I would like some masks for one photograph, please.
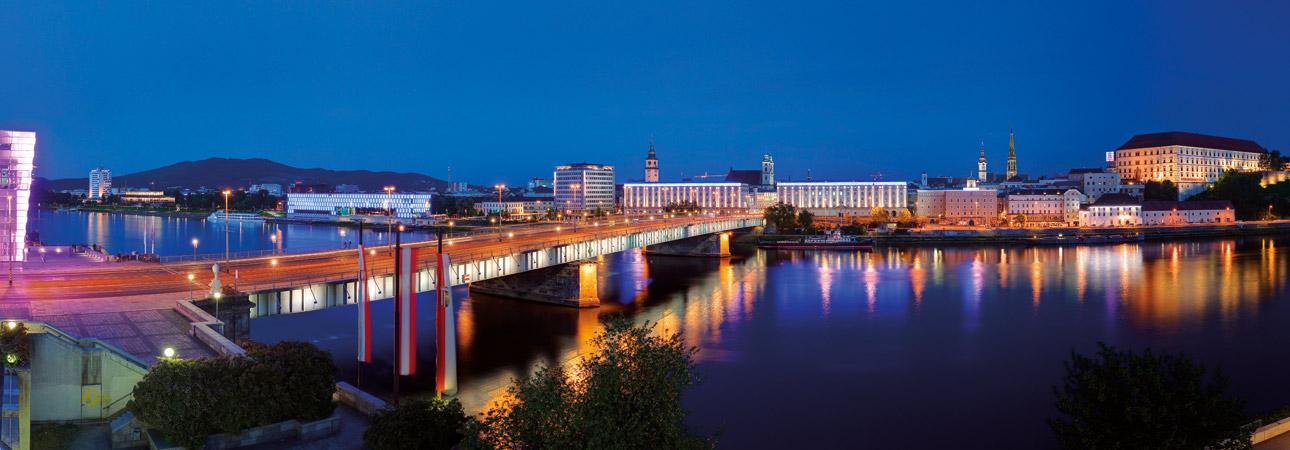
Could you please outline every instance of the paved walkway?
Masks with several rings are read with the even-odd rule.
[[[1285,433],[1263,442],[1253,447],[1256,450],[1290,450],[1290,433]]]
[[[259,445],[246,448],[261,450],[301,450],[310,449],[333,450],[359,450],[364,448],[363,437],[364,432],[370,427],[370,422],[368,417],[360,412],[344,404],[340,404],[336,411],[340,415],[341,423],[340,431],[334,436],[324,439],[306,442],[296,441],[288,441]]]

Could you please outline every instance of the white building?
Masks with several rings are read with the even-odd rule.
[[[288,193],[286,200],[286,211],[290,217],[323,218],[335,219],[344,216],[387,216],[392,208],[395,218],[408,219],[431,214],[432,193],[395,192],[390,194],[383,193]]]
[[[259,184],[251,185],[249,189],[250,193],[257,193],[262,190],[267,191],[268,195],[276,196],[280,196],[282,193],[282,186],[279,184],[265,183],[267,184]]]
[[[111,193],[112,185],[112,176],[110,170],[100,167],[90,171],[89,176],[89,189],[88,198],[94,200],[99,200],[105,198]]]
[[[699,205],[705,213],[745,213],[752,212],[756,201],[755,196],[746,184],[730,182],[710,183],[664,183],[649,182],[645,183],[629,183],[623,185],[623,210],[625,214],[638,215],[664,214],[666,206],[682,202],[693,202]]]
[[[1137,199],[1126,194],[1116,193],[1103,194],[1096,202],[1082,208],[1080,212],[1080,225],[1086,227],[1103,227],[1134,226],[1142,224],[1142,208]]]
[[[598,208],[604,211],[612,211],[615,207],[615,191],[614,170],[612,166],[583,163],[556,166],[554,174],[555,186],[555,207],[560,210],[571,211],[592,211]]]
[[[994,223],[998,216],[998,192],[993,189],[982,189],[978,187],[976,180],[967,180],[967,187],[960,190],[919,190],[916,197],[917,201],[916,215],[950,223],[960,223],[968,225],[989,225]]]
[[[553,188],[553,180],[539,177],[534,177],[527,182],[527,186],[530,190],[539,187]]]
[[[1141,216],[1143,225],[1167,225],[1213,223],[1230,223],[1235,222],[1235,212],[1232,203],[1226,200],[1207,200],[1203,201],[1147,201],[1142,204]]]
[[[1141,182],[1169,180],[1178,185],[1180,200],[1201,191],[1217,180],[1222,173],[1229,170],[1248,171],[1259,171],[1260,158],[1268,151],[1253,141],[1183,132],[1167,132],[1150,134],[1136,135],[1113,152],[1114,168],[1124,179],[1133,179]]]
[[[1121,174],[1115,171],[1101,168],[1077,168],[1070,171],[1067,177],[1069,181],[1074,182],[1083,193],[1085,203],[1093,203],[1104,194],[1111,193],[1121,193]]]
[[[1077,189],[1022,189],[1009,194],[1007,198],[1007,214],[1014,217],[1019,214],[1024,214],[1028,223],[1048,223],[1077,224],[1079,220],[1079,211],[1083,195]]]
[[[0,203],[0,244],[0,261],[22,261],[26,248],[26,229],[30,199],[30,190],[36,140],[36,132],[10,131],[0,131]]]
[[[872,207],[881,207],[892,211],[907,208],[907,182],[852,182],[779,182],[775,187],[779,201],[821,216],[840,216],[845,215],[868,216]]]
[[[494,213],[500,210],[511,216],[524,215],[545,214],[548,208],[554,208],[554,201],[550,198],[529,198],[504,198],[500,203],[496,199],[492,200],[483,201],[477,204],[478,208],[486,213]]]

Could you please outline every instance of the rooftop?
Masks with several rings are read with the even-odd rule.
[[[731,169],[723,181],[753,185],[760,185],[762,173],[761,170],[737,170]]]
[[[1134,197],[1127,194],[1117,193],[1107,193],[1100,196],[1096,202],[1094,202],[1092,206],[1138,206],[1139,204],[1138,200]]]
[[[1179,146],[1258,153],[1267,153],[1265,149],[1253,141],[1185,132],[1173,131],[1169,132],[1136,135],[1116,150],[1148,148],[1172,146]]]
[[[1011,195],[1063,195],[1070,189],[1020,189],[1011,193]]]
[[[1234,208],[1233,204],[1227,200],[1199,200],[1195,201],[1147,201],[1142,204],[1144,211],[1198,210],[1215,210],[1230,209]]]

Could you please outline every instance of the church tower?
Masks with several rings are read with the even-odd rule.
[[[987,171],[987,165],[983,142],[982,141],[980,154],[978,164],[978,180],[981,182],[986,182],[988,174]]]
[[[645,182],[654,183],[659,182],[659,171],[658,160],[657,160],[653,142],[651,137],[649,152],[645,162]]]
[[[767,152],[763,157],[761,180],[761,186],[773,187],[775,183],[774,178],[774,164],[772,159]]]
[[[1017,175],[1016,158],[1013,134],[1013,131],[1010,127],[1009,146],[1006,176],[1008,180],[1010,180]]]

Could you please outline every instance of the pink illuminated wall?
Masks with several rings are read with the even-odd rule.
[[[35,132],[6,131],[0,130],[0,203],[0,242],[0,261],[22,261],[25,254],[25,239],[36,136]]]

